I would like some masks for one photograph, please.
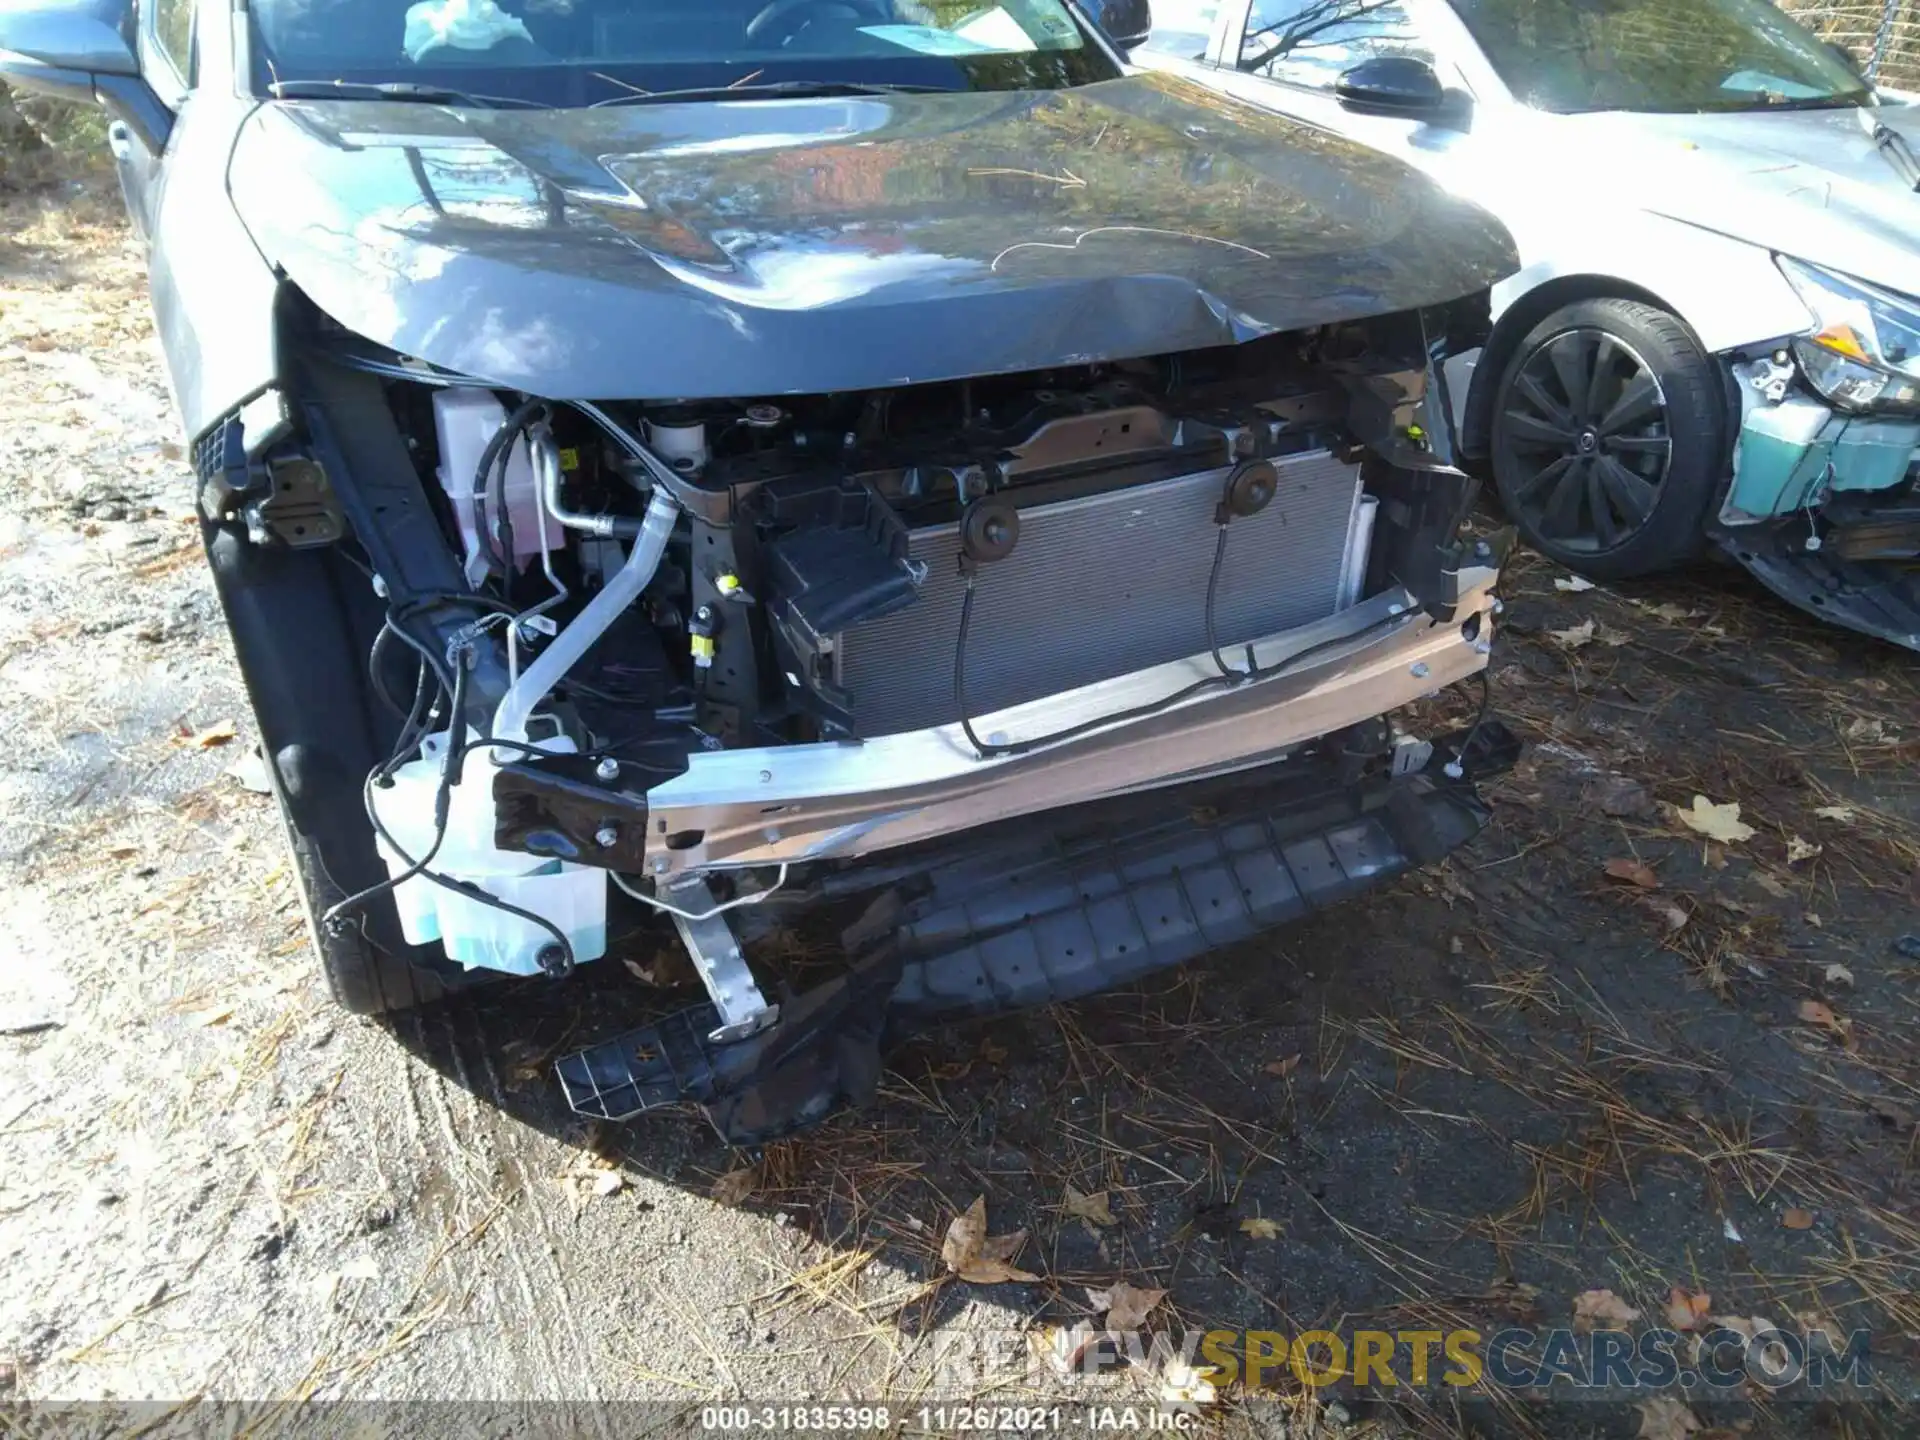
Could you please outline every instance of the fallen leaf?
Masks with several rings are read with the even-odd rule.
[[[265,795],[272,794],[271,780],[264,760],[257,750],[248,750],[235,764],[227,768],[224,773],[242,789],[251,793]]]
[[[1855,982],[1853,974],[1844,964],[1834,963],[1828,965],[1824,972],[1824,978],[1829,983],[1844,984],[1851,987]]]
[[[1670,623],[1674,623],[1700,617],[1704,612],[1669,603],[1655,606],[1643,606],[1654,616]]]
[[[1014,1281],[1027,1282],[1038,1280],[1038,1276],[1015,1268],[1009,1262],[1024,1242],[1026,1235],[1024,1228],[1001,1237],[988,1237],[985,1196],[981,1195],[967,1210],[952,1221],[943,1242],[942,1257],[951,1272],[969,1283],[992,1284]]]
[[[1611,879],[1634,885],[1644,889],[1654,889],[1659,887],[1658,875],[1644,861],[1623,857],[1607,861],[1604,868],[1606,875]]]
[[[717,1202],[730,1207],[739,1207],[752,1195],[759,1185],[761,1174],[759,1165],[748,1165],[733,1169],[717,1177],[710,1188],[710,1196]]]
[[[1161,1381],[1160,1401],[1163,1405],[1192,1407],[1211,1405],[1217,1400],[1217,1390],[1212,1378],[1219,1372],[1211,1367],[1197,1368],[1176,1357],[1170,1357],[1162,1372]]]
[[[1801,1002],[1797,1014],[1802,1021],[1820,1028],[1844,1042],[1850,1039],[1852,1025],[1851,1021],[1840,1016],[1822,1001],[1809,999]]]
[[[1575,1296],[1573,1305],[1574,1323],[1573,1327],[1576,1333],[1589,1333],[1595,1329],[1622,1329],[1641,1318],[1641,1311],[1629,1305],[1608,1289],[1596,1289],[1582,1292]]]
[[[1577,575],[1573,575],[1568,577],[1556,578],[1553,583],[1556,590],[1571,593],[1581,593],[1594,589],[1594,583],[1584,577]]]
[[[1862,717],[1850,722],[1843,733],[1847,739],[1870,743],[1885,743],[1890,737],[1885,723],[1879,719]]]
[[[1063,1208],[1066,1212],[1092,1225],[1109,1226],[1116,1224],[1116,1220],[1109,1207],[1109,1192],[1103,1190],[1092,1194],[1083,1194],[1070,1185],[1066,1187]]]
[[[1302,1061],[1302,1054],[1296,1053],[1282,1059],[1269,1062],[1263,1066],[1264,1073],[1280,1078],[1285,1078],[1291,1075]]]
[[[1676,933],[1686,926],[1690,918],[1687,911],[1676,905],[1655,903],[1650,907],[1660,918],[1669,933]]]
[[[1850,823],[1854,818],[1855,811],[1849,806],[1830,806],[1817,808],[1812,813],[1818,818],[1830,820],[1839,823]]]
[[[1104,1314],[1106,1327],[1109,1332],[1131,1332],[1140,1329],[1147,1316],[1165,1297],[1166,1290],[1135,1287],[1125,1282],[1117,1282],[1106,1290],[1088,1289],[1086,1293],[1095,1314]]]
[[[1776,877],[1766,871],[1755,871],[1750,877],[1756,885],[1777,898],[1789,898],[1794,892]]]
[[[1806,841],[1797,835],[1791,835],[1787,847],[1787,861],[1790,866],[1816,857],[1823,853],[1823,846]]]
[[[1725,843],[1741,842],[1751,838],[1757,832],[1740,821],[1741,806],[1736,802],[1715,805],[1703,795],[1694,795],[1690,810],[1675,809],[1676,816],[1687,827],[1711,839]]]
[[[1565,648],[1576,649],[1588,644],[1594,639],[1596,624],[1591,618],[1577,626],[1561,630],[1549,630],[1548,635]]]
[[[1636,1403],[1635,1408],[1640,1412],[1641,1422],[1634,1440],[1681,1440],[1703,1429],[1703,1424],[1687,1405],[1670,1397],[1660,1396]]]
[[[1270,1218],[1254,1216],[1242,1219],[1238,1227],[1241,1232],[1255,1239],[1272,1240],[1279,1238],[1280,1230],[1279,1224]]]
[[[1794,1207],[1786,1210],[1782,1216],[1782,1223],[1786,1228],[1802,1231],[1811,1229],[1815,1221],[1814,1213],[1802,1208]]]
[[[1686,1331],[1697,1329],[1706,1318],[1711,1304],[1711,1297],[1708,1293],[1693,1294],[1678,1286],[1671,1288],[1666,1314],[1670,1326],[1675,1330]]]
[[[204,750],[226,745],[236,738],[237,730],[233,722],[229,721],[218,722],[193,736],[190,742],[196,747]]]

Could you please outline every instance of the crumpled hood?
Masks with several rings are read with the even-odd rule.
[[[1870,132],[1876,121],[1901,134],[1920,154],[1920,105],[1890,105],[1865,109],[1786,111],[1684,116],[1613,113],[1567,117],[1572,149],[1585,151],[1590,160],[1612,157],[1592,198],[1615,196],[1645,209],[1863,279],[1906,295],[1920,295],[1920,197],[1877,149]]]
[[[1133,76],[1069,91],[866,96],[557,110],[455,110],[410,103],[345,101],[265,103],[240,130],[229,171],[233,203],[267,258],[331,317],[362,336],[452,370],[556,398],[694,398],[859,389],[1175,351],[1456,299],[1516,269],[1510,238],[1493,218],[1376,151],[1164,76]]]

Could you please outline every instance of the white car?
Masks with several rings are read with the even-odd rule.
[[[1451,377],[1468,456],[1486,468],[1522,534],[1549,557],[1601,579],[1655,572],[1713,540],[1791,602],[1869,633],[1920,649],[1920,102],[1872,87],[1848,57],[1763,0],[1157,0],[1151,34],[1131,58],[1403,157],[1498,216],[1515,237],[1523,268],[1493,290],[1494,328],[1481,354],[1456,363]]]

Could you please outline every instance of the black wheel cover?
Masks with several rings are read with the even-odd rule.
[[[1648,362],[1623,339],[1598,326],[1579,326],[1557,333],[1536,346],[1517,367],[1505,394],[1498,397],[1493,437],[1499,463],[1514,480],[1508,499],[1518,520],[1565,552],[1598,555],[1618,549],[1641,531],[1652,516],[1673,455],[1666,394]]]

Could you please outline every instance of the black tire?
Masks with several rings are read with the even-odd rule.
[[[1727,464],[1726,399],[1719,367],[1680,320],[1653,306],[1623,299],[1592,299],[1569,304],[1546,317],[1521,340],[1500,376],[1491,419],[1491,469],[1502,504],[1529,544],[1559,564],[1599,580],[1621,580],[1665,569],[1695,554]]]
[[[270,782],[278,805],[313,947],[332,995],[343,1008],[361,1015],[387,1014],[423,1005],[484,982],[484,971],[470,975],[434,948],[407,945],[391,898],[378,896],[338,936],[323,933],[317,919],[338,901],[387,877],[362,802],[362,784],[370,769],[391,751],[401,720],[384,712],[372,696],[366,660],[385,611],[362,576],[332,548],[289,550],[253,545],[237,526],[203,525],[208,560],[262,739]]]

